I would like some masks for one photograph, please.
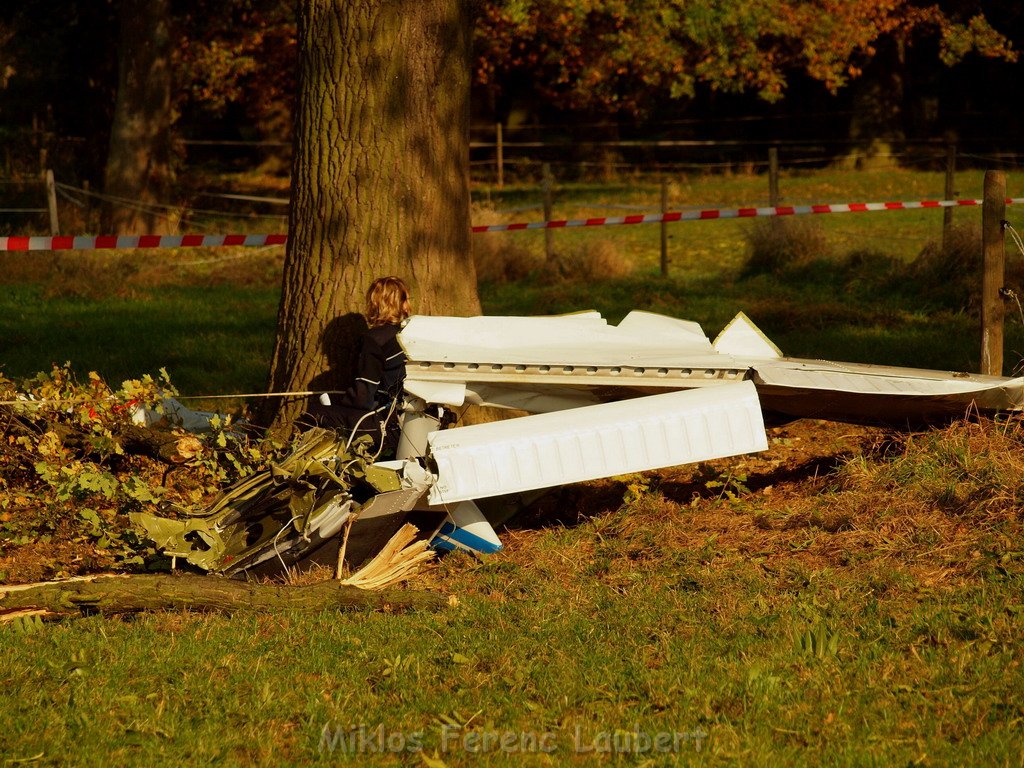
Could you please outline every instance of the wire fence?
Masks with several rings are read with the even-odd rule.
[[[946,199],[953,197],[952,174],[970,167],[1005,170],[1024,165],[1024,151],[999,148],[982,151],[974,141],[964,149],[933,139],[901,143],[899,149],[865,150],[854,142],[823,139],[770,141],[766,140],[614,139],[577,142],[534,140],[532,136],[558,126],[521,127],[477,126],[473,135],[493,140],[471,142],[469,159],[474,198],[495,215],[506,216],[539,212],[549,220],[556,178],[560,207],[657,213],[669,202],[642,204],[630,199],[573,201],[570,184],[589,181],[657,185],[694,174],[704,176],[765,175],[764,193],[755,199],[714,199],[713,191],[696,206],[675,200],[672,210],[779,204],[778,180],[781,173],[799,174],[814,168],[946,171]],[[0,174],[0,235],[59,234],[57,200],[79,232],[98,232],[103,207],[121,208],[164,221],[170,230],[212,233],[251,231],[253,226],[282,231],[287,220],[288,196],[209,188],[181,188],[162,201],[127,198],[92,189],[87,180],[77,178],[74,169],[56,168],[51,200],[40,171],[15,172],[7,153],[7,176]],[[195,140],[182,141],[184,146],[206,150],[289,151],[290,143],[275,141]],[[789,205],[821,204],[833,201],[802,197],[789,191],[784,200]],[[82,139],[44,137],[36,143],[52,147],[67,142],[81,148]],[[64,156],[62,151],[42,151],[40,161]],[[218,178],[218,174],[199,168],[197,178]],[[505,141],[505,131],[530,140]],[[840,192],[837,203],[857,200]],[[876,140],[877,146],[897,146],[894,141]]]

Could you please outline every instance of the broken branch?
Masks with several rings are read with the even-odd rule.
[[[244,612],[297,613],[316,613],[329,610],[437,610],[448,604],[447,597],[433,592],[404,590],[373,592],[331,580],[303,586],[292,586],[241,581],[222,577],[179,574],[143,574],[139,575],[41,583],[0,588],[0,622],[28,611],[45,612],[47,616],[71,617],[92,613],[111,615],[163,610],[185,610],[229,615]]]

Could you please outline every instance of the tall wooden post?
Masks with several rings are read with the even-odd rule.
[[[47,196],[51,236],[58,236],[60,232],[57,208],[57,201],[54,175],[52,170],[47,169],[45,173],[45,184]]]
[[[780,205],[779,182],[779,174],[778,151],[777,147],[771,147],[768,154],[769,162],[768,172],[769,178],[769,206],[775,208]],[[775,232],[782,226],[779,217],[773,216],[768,219],[770,231]]]
[[[1000,291],[1003,286],[1005,270],[1004,225],[1005,216],[1006,182],[1005,174],[1000,171],[986,171],[984,179],[982,235],[983,263],[981,309],[981,374],[1002,375],[1003,357],[1003,334],[1004,312]]]
[[[778,149],[772,146],[769,150],[769,206],[773,207],[777,207],[780,201],[779,190],[779,176]]]
[[[660,265],[661,275],[663,278],[668,276],[668,229],[667,224],[663,218],[660,225]],[[668,211],[668,180],[664,177],[661,181],[661,211],[664,216]]]
[[[542,167],[543,216],[545,221],[551,221],[553,217],[552,211],[553,207],[553,181],[550,163],[544,163]],[[553,231],[549,228],[545,228],[545,256],[548,261],[552,260],[553,256]]]
[[[502,125],[499,121],[496,125],[496,160],[497,186],[499,189],[503,188],[504,182],[503,157],[503,130]]]
[[[955,189],[956,144],[947,144],[945,179],[944,199],[949,200],[955,199],[958,193]],[[944,208],[943,222],[942,243],[944,248],[948,243],[949,235],[952,227],[953,219],[953,207]]]
[[[89,179],[82,179],[82,188],[84,193],[83,204],[83,217],[85,226],[84,231],[88,232],[93,231],[91,219],[92,219],[92,209],[90,193],[90,183]]]

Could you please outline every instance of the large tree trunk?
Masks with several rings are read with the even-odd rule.
[[[121,11],[119,78],[105,179],[105,194],[117,199],[105,202],[103,213],[103,229],[112,234],[169,233],[175,228],[164,210],[149,208],[147,204],[167,204],[170,175],[171,82],[169,0],[122,0]]]
[[[322,378],[328,368],[344,368],[360,325],[365,290],[374,278],[394,274],[411,284],[415,313],[470,314],[479,312],[475,273],[470,253],[468,146],[470,73],[468,4],[460,0],[301,0],[298,23],[300,70],[288,245],[276,343],[269,384],[271,391],[305,390],[315,378],[325,390],[344,383]],[[285,427],[301,412],[304,400],[269,402],[259,420]]]
[[[906,49],[903,41],[885,40],[878,44],[879,50],[865,71],[851,86],[853,111],[849,126],[850,154],[845,165],[855,169],[890,168],[894,165],[892,154],[900,151],[905,138],[903,125],[904,81],[906,66]]]

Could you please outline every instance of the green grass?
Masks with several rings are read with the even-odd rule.
[[[482,561],[447,557],[436,577],[462,604],[439,614],[202,617],[177,614],[148,615],[131,621],[91,618],[26,634],[0,627],[0,676],[6,691],[0,706],[0,756],[61,765],[141,765],[190,764],[271,765],[334,764],[417,765],[420,755],[324,747],[324,732],[382,728],[393,743],[440,755],[448,765],[472,765],[481,756],[463,748],[490,733],[552,746],[553,754],[526,753],[525,764],[605,764],[613,755],[574,749],[607,745],[606,733],[681,733],[672,752],[617,755],[624,764],[769,765],[1017,764],[1024,714],[1018,693],[1024,685],[1019,637],[1024,629],[1020,564],[998,570],[999,552],[979,560],[979,577],[937,585],[925,584],[902,563],[890,568],[876,552],[859,566],[814,568],[767,552],[751,557],[704,531],[705,545],[682,550],[658,542],[677,540],[687,512],[657,516],[639,511],[606,513],[575,527],[533,531],[511,553]],[[520,765],[524,754],[488,750],[484,764]],[[807,641],[807,633],[827,639],[820,648]],[[703,734],[700,751],[689,736]]]
[[[801,217],[823,233],[824,249],[816,263],[775,276],[743,277],[753,222],[732,220],[678,223],[670,227],[670,278],[658,277],[659,225],[640,225],[555,231],[556,251],[583,250],[589,241],[607,243],[636,270],[628,280],[554,281],[543,275],[518,283],[480,286],[485,313],[540,314],[598,308],[614,323],[634,307],[696,320],[712,338],[737,311],[745,311],[787,354],[957,370],[976,370],[981,342],[976,320],[958,305],[933,299],[939,286],[918,280],[899,280],[879,274],[879,263],[905,264],[941,235],[941,213],[933,210]],[[169,254],[149,252],[114,257],[113,267],[94,254],[32,254],[29,260],[8,256],[4,291],[0,295],[0,365],[8,377],[24,377],[69,359],[82,374],[94,369],[114,381],[167,367],[182,393],[195,394],[253,391],[264,386],[277,310],[280,254],[268,261],[263,255],[202,250]],[[783,173],[781,188],[785,202],[915,199],[942,197],[943,174],[895,169],[856,172],[826,171]],[[621,213],[601,206],[620,204],[658,208],[659,186],[642,178],[618,185],[574,184],[559,188],[555,216],[573,217]],[[756,175],[712,176],[692,175],[672,179],[670,207],[704,204],[735,206],[765,203],[767,179]],[[498,210],[540,200],[536,187],[508,187],[503,190],[477,189],[474,197]],[[1009,306],[1004,371],[1015,370],[1024,351],[1022,322]],[[544,237],[540,231],[489,235],[502,247],[542,253]],[[962,198],[981,195],[981,172],[959,173],[956,184]],[[537,220],[540,212],[503,215],[476,211],[475,220]],[[842,266],[850,252],[877,253],[858,270]],[[956,211],[958,222],[980,221],[980,208]],[[169,277],[168,284],[138,279],[153,269]],[[1014,264],[1013,245],[1007,242],[1008,259]],[[82,287],[95,282],[101,287],[91,292]]]
[[[279,289],[226,286],[167,287],[149,290],[130,299],[112,298],[44,297],[41,285],[6,286],[0,300],[0,336],[4,337],[2,370],[10,378],[20,378],[70,360],[80,374],[95,370],[113,384],[167,367],[177,388],[190,395],[262,391],[265,385],[273,341]]]
[[[555,283],[542,279],[522,283],[484,286],[481,293],[485,312],[492,314],[551,314],[594,308],[616,323],[631,309],[639,308],[698,321],[712,339],[738,311],[745,311],[787,355],[956,370],[976,370],[979,345],[978,321],[967,314],[902,305],[903,297],[852,292],[817,277],[803,284],[767,277],[746,280],[639,276],[611,282]],[[260,391],[266,383],[279,295],[277,288],[213,286],[173,287],[149,290],[130,299],[45,298],[39,285],[13,285],[0,294],[0,338],[4,338],[1,370],[10,378],[22,378],[69,360],[81,375],[95,369],[112,384],[166,367],[179,390],[186,395],[223,394]],[[1007,315],[1005,371],[1014,370],[1024,352],[1024,331],[1014,315]]]
[[[835,171],[783,172],[780,182],[781,204],[790,204],[908,201],[944,198],[945,174],[893,168],[853,172]],[[943,213],[934,209],[884,212],[803,216],[821,227],[830,250],[841,254],[860,249],[879,251],[909,262],[927,242],[941,238]],[[674,273],[688,277],[713,271],[727,274],[739,271],[745,259],[745,235],[753,225],[751,220],[726,219],[675,223],[669,227],[669,255]],[[642,178],[633,184],[605,185],[568,183],[557,188],[552,216],[570,219],[598,216],[620,216],[639,211],[609,208],[614,205],[642,206],[650,213],[660,209],[660,185]],[[768,181],[765,175],[708,176],[692,175],[669,179],[669,210],[768,205]],[[657,272],[660,255],[660,227],[655,224],[596,227],[555,233],[556,248],[574,248],[591,239],[609,239],[634,258],[642,271]],[[541,193],[535,186],[483,190],[474,193],[474,199],[487,208],[498,211],[541,202]],[[984,175],[978,171],[957,173],[956,186],[960,198],[981,198]],[[536,232],[516,232],[503,235],[509,242],[540,253],[543,248],[543,235]],[[536,221],[542,219],[541,210],[504,214],[493,222]],[[954,211],[955,222],[980,221],[980,207]]]

